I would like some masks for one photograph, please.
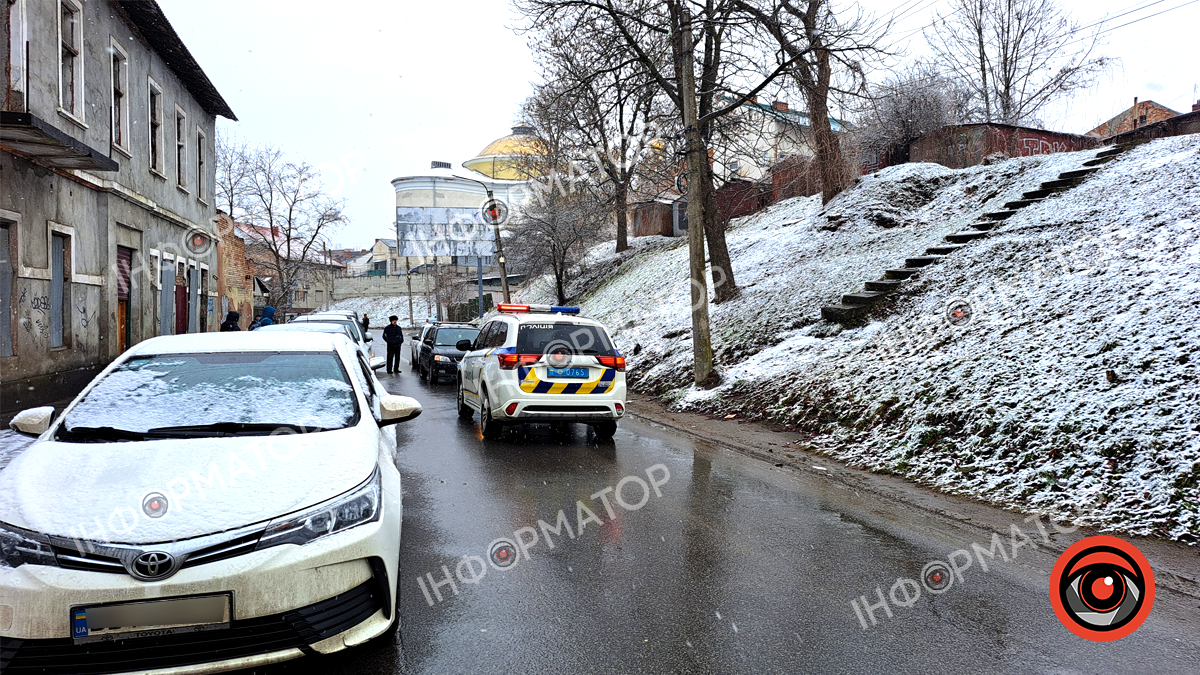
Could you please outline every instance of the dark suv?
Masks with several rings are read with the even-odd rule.
[[[417,368],[422,378],[435,384],[443,376],[447,376],[457,381],[458,366],[465,352],[458,350],[456,345],[460,340],[474,341],[479,332],[479,328],[466,324],[441,323],[436,325],[425,331],[418,357]]]

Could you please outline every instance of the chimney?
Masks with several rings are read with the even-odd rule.
[[[1198,99],[1192,106],[1192,112],[1200,111],[1200,99]]]
[[[789,106],[786,102],[778,101],[772,101],[772,108],[778,111],[785,112],[789,110]]]

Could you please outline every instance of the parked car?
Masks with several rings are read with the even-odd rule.
[[[437,384],[442,376],[448,376],[457,380],[458,365],[465,352],[456,346],[462,340],[473,341],[479,333],[479,328],[468,324],[456,323],[438,323],[423,334],[418,356],[418,369],[422,378],[431,383]]]
[[[0,594],[7,613],[2,639],[4,672],[219,672],[345,649],[396,627],[402,505],[395,436],[387,427],[421,414],[417,400],[384,393],[355,344],[344,336],[313,331],[195,333],[153,338],[132,347],[101,372],[56,420],[53,407],[26,409],[11,420],[13,430],[38,438],[0,470]]]
[[[597,438],[609,439],[615,434],[618,420],[625,414],[626,400],[625,359],[614,346],[604,326],[596,320],[579,316],[579,308],[502,304],[498,306],[501,314],[488,322],[475,340],[459,342],[458,348],[467,352],[459,368],[458,409],[460,416],[469,419],[478,410],[482,435],[489,439],[498,438],[506,425],[530,422],[581,422],[591,425]]]
[[[373,345],[373,338],[363,330],[360,322],[338,314],[313,313],[296,317],[289,324],[310,322],[331,323],[349,327],[353,333],[355,341],[360,345],[367,355],[368,361],[372,369],[378,369],[386,366],[386,360],[382,357],[376,357]]]
[[[332,321],[326,322],[314,321],[294,321],[287,324],[276,324],[256,329],[260,331],[276,332],[281,331],[300,331],[334,333],[343,335],[355,342],[357,348],[374,370],[386,365],[385,358],[372,356],[372,351],[368,348],[370,343],[356,341],[357,335],[352,326],[343,321],[339,322]]]
[[[418,367],[419,355],[421,347],[428,332],[432,330],[436,324],[431,322],[426,324],[415,331],[410,337],[410,368],[415,371]]]

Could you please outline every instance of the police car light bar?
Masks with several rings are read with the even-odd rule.
[[[530,312],[533,313],[547,313],[580,314],[580,307],[575,307],[540,305],[500,304],[496,306],[499,312],[518,313]]]

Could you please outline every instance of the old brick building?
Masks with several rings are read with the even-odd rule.
[[[1140,101],[1135,97],[1133,106],[1088,132],[1088,136],[1103,139],[1148,125],[1163,121],[1180,114],[1153,101]]]
[[[218,210],[217,227],[219,235],[217,284],[219,296],[220,318],[222,322],[229,311],[236,311],[240,313],[240,327],[245,331],[253,319],[254,308],[255,264],[247,255],[245,241],[235,233],[235,222],[228,214]]]

